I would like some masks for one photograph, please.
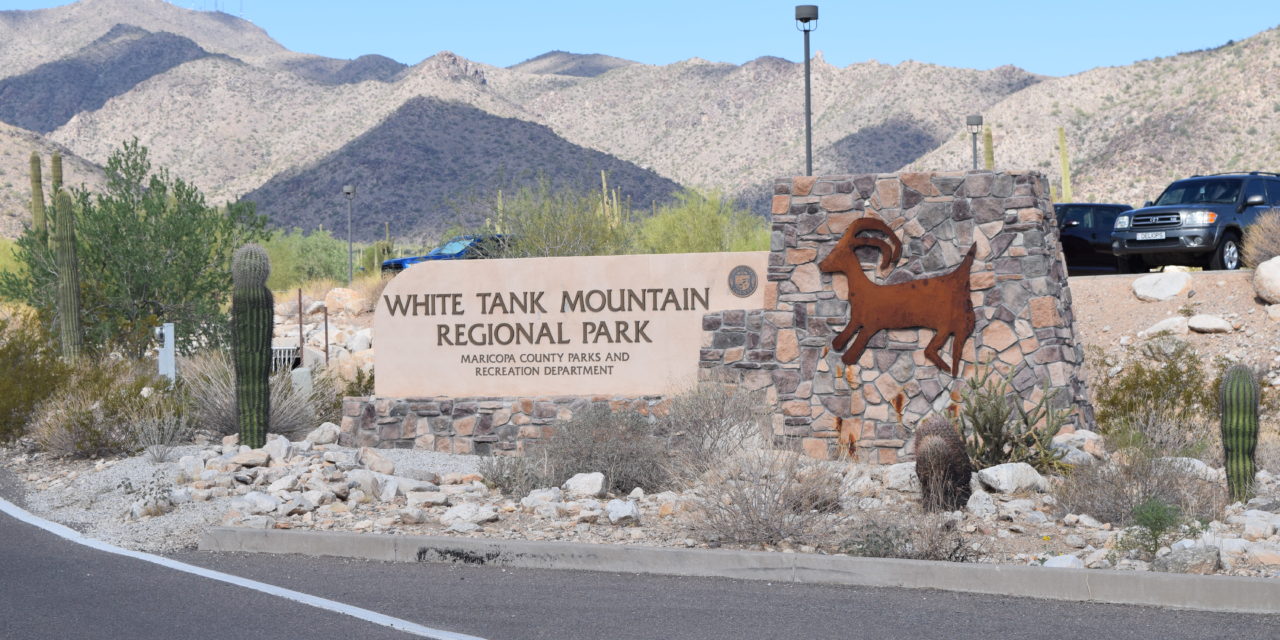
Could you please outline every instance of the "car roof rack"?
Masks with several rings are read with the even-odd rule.
[[[1229,172],[1209,174],[1197,174],[1190,177],[1193,178],[1222,176],[1239,175],[1249,175],[1253,176],[1262,175],[1280,177],[1280,173],[1263,171],[1251,171],[1247,172],[1239,171]]]

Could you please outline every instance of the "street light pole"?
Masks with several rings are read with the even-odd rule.
[[[353,185],[348,184],[343,186],[343,194],[347,196],[348,204],[347,229],[348,251],[348,287],[350,287],[353,281],[353,254],[351,228],[352,226],[352,205],[355,189]]]
[[[971,134],[972,140],[972,166],[973,170],[978,170],[978,165],[977,136],[981,132],[983,125],[983,116],[979,115],[971,115],[966,118],[966,124]]]
[[[811,111],[810,32],[816,29],[818,17],[818,5],[796,5],[795,10],[795,18],[797,22],[797,28],[804,33],[805,124],[806,176],[812,176],[812,138]]]

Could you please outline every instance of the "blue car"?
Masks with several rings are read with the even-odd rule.
[[[385,260],[380,267],[383,273],[396,273],[414,264],[427,261],[477,259],[500,257],[507,246],[507,236],[500,234],[490,235],[466,235],[457,237],[424,255],[399,258]]]

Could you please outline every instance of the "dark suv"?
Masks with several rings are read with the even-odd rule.
[[[1061,245],[1068,268],[1073,273],[1084,272],[1111,271],[1116,268],[1116,258],[1112,253],[1111,236],[1115,221],[1119,215],[1132,210],[1131,206],[1123,204],[1079,203],[1058,203],[1054,207],[1060,230]]]
[[[1122,272],[1145,271],[1154,266],[1171,265],[1201,266],[1210,269],[1238,269],[1241,264],[1241,242],[1244,228],[1251,224],[1262,214],[1273,209],[1280,210],[1280,174],[1260,172],[1206,175],[1179,180],[1169,185],[1157,200],[1117,218],[1112,236],[1112,251]]]

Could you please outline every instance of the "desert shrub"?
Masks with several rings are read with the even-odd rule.
[[[699,477],[722,460],[734,456],[748,448],[758,447],[762,444],[767,414],[764,404],[763,392],[753,392],[742,387],[718,382],[707,381],[673,397],[667,412],[657,420],[657,430],[667,441],[671,457],[669,462],[681,476],[692,479]]]
[[[313,280],[328,279],[345,282],[348,266],[348,249],[345,241],[335,238],[327,230],[313,230],[308,233],[296,228],[287,232],[277,232],[261,244],[267,251],[272,267],[267,286],[273,290],[292,288]]]
[[[1242,260],[1245,266],[1255,268],[1262,263],[1280,254],[1280,213],[1273,210],[1258,217],[1255,223],[1246,228],[1242,244]]]
[[[770,232],[765,220],[716,193],[705,194],[692,191],[684,191],[676,194],[676,202],[665,206],[639,224],[637,240],[640,250],[646,253],[682,253],[769,250]]]
[[[53,342],[31,312],[0,311],[0,413],[0,442],[10,441],[24,435],[36,408],[54,392],[66,374],[67,367],[59,358]]]
[[[0,272],[16,272],[22,268],[21,264],[14,254],[15,244],[13,240],[6,238],[0,238]]]
[[[488,456],[481,458],[477,468],[489,487],[515,497],[523,497],[536,488],[548,486],[543,481],[541,454],[522,456]]]
[[[179,373],[190,399],[189,409],[194,427],[213,431],[225,435],[239,433],[235,401],[234,373],[229,354],[221,351],[206,351],[181,359]],[[314,371],[311,394],[302,393],[294,388],[290,371],[284,370],[271,375],[270,384],[270,411],[268,432],[283,435],[294,439],[325,421],[336,421],[340,415],[338,384],[332,374],[322,370]]]
[[[1026,462],[1041,471],[1061,470],[1061,453],[1051,448],[1052,439],[1066,421],[1067,411],[1053,407],[1056,394],[1046,389],[1040,400],[1029,409],[1025,408],[1021,396],[1010,391],[1008,380],[992,367],[984,373],[967,379],[959,415],[968,455],[974,466],[980,469],[1009,462]]]
[[[1138,551],[1148,560],[1154,559],[1159,549],[1183,537],[1198,534],[1199,529],[1198,524],[1184,517],[1182,511],[1178,506],[1153,497],[1135,506],[1131,513],[1134,525],[1123,530],[1117,540],[1116,547],[1118,551]]]
[[[1075,466],[1055,492],[1058,502],[1067,512],[1090,515],[1102,521],[1124,526],[1134,525],[1134,513],[1140,506],[1152,500],[1175,506],[1187,517],[1208,520],[1218,518],[1227,503],[1226,487],[1220,483],[1197,477],[1187,465],[1163,457],[1149,448],[1134,447],[1114,452],[1110,463]]]
[[[393,276],[389,275],[385,276],[375,271],[374,273],[357,277],[350,287],[357,292],[361,298],[368,301],[364,311],[370,312],[374,311],[383,291]]]
[[[521,188],[513,194],[498,194],[488,213],[488,228],[484,232],[509,234],[509,243],[502,257],[538,257],[561,256],[614,255],[626,253],[631,243],[632,228],[629,204],[604,184],[599,192],[579,191],[568,187],[554,188],[548,180],[542,179],[534,186]]]
[[[133,448],[143,450],[151,461],[158,464],[169,460],[174,447],[191,441],[194,432],[191,418],[187,411],[188,403],[184,388],[178,387],[170,390],[157,392],[146,398],[148,402],[139,402],[125,408],[122,417],[129,430]]]
[[[732,458],[721,458],[716,466],[706,472],[697,488],[695,501],[699,514],[690,523],[695,532],[705,539],[742,544],[775,544],[786,541],[796,544],[827,545],[836,542],[836,532],[847,524],[849,515],[840,509],[841,476],[830,468],[793,452],[774,449],[756,448],[742,451]]]
[[[979,554],[971,547],[971,541],[961,530],[957,520],[942,514],[913,514],[884,512],[863,514],[857,523],[845,533],[845,538],[839,546],[840,551],[854,556],[961,562],[975,561]]]
[[[96,361],[86,359],[72,365],[62,385],[39,406],[32,427],[32,436],[40,447],[51,452],[82,457],[132,452],[140,447],[132,419],[145,410],[159,416],[177,405],[170,400],[174,391],[167,380],[154,373],[153,364],[108,358]]]
[[[669,487],[673,479],[665,440],[657,434],[654,426],[647,417],[632,411],[611,411],[607,404],[597,403],[576,411],[570,419],[555,422],[555,434],[532,453],[542,456],[542,486],[558,486],[577,473],[603,472],[609,490],[618,493],[628,493],[637,486],[651,492]]]

